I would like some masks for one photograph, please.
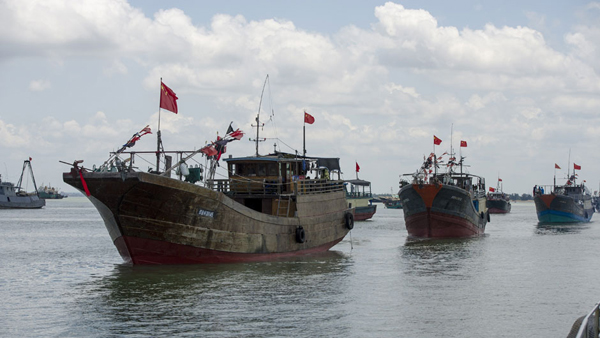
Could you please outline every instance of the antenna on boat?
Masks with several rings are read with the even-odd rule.
[[[567,176],[569,180],[570,178],[570,161],[571,149],[569,149],[568,165],[567,167],[568,171],[568,175]]]
[[[251,125],[252,127],[256,127],[257,131],[256,132],[256,139],[254,140],[256,144],[256,156],[259,156],[258,146],[260,141],[265,141],[266,139],[267,138],[259,139],[259,135],[260,127],[264,127],[264,122],[261,126],[260,119],[260,113],[264,92],[265,88],[269,78],[269,76],[267,73],[263,86],[259,103],[258,111],[255,120],[257,124],[256,125]]]

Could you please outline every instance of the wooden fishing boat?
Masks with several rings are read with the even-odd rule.
[[[340,178],[339,158],[307,157],[277,152],[267,155],[258,155],[260,108],[257,117],[256,155],[252,156],[220,159],[228,142],[241,139],[243,132],[229,128],[224,137],[196,151],[165,151],[159,146],[157,151],[137,152],[125,152],[143,133],[137,133],[118,151],[111,154],[110,158],[101,167],[89,169],[81,167],[81,161],[75,161],[70,171],[63,174],[64,182],[85,193],[100,213],[114,244],[125,261],[134,264],[178,264],[246,262],[270,260],[324,251],[339,243],[353,227],[354,216],[346,201],[343,182]],[[164,165],[165,170],[140,171],[134,166],[140,155],[157,155],[157,169]],[[228,175],[223,179],[215,179],[215,173],[222,160],[226,163]],[[205,164],[188,165],[198,153],[205,155]],[[179,160],[171,166],[173,155]],[[157,143],[162,146],[159,130]],[[147,127],[141,131],[151,132]]]
[[[498,183],[496,188],[490,187],[487,197],[487,206],[489,214],[503,214],[510,213],[511,209],[511,205],[509,196],[503,192],[501,181],[502,183],[502,179],[498,178]]]
[[[590,222],[594,212],[594,208],[591,195],[584,185],[570,184],[571,185],[547,186],[537,186],[534,201],[539,222],[543,224],[556,223],[569,223]]]
[[[437,168],[436,156],[433,152],[416,174],[410,174],[413,178],[411,182],[403,186],[399,193],[403,208],[406,228],[410,237],[425,238],[451,238],[470,237],[482,235],[489,220],[489,214],[486,207],[485,179],[462,171],[464,156],[459,162],[460,172],[454,172],[451,165],[446,173],[431,173],[431,167]]]
[[[574,169],[572,175],[568,173],[568,179],[564,185],[556,185],[556,170],[561,168],[555,163],[554,185],[548,185],[534,186],[533,190],[537,216],[540,224],[590,222],[595,210],[591,193],[584,184],[577,184],[577,176],[574,170],[581,170],[581,166],[574,164]]]

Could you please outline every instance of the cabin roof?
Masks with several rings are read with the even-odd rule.
[[[344,181],[350,183],[354,185],[364,186],[368,186],[372,183],[370,182],[365,180],[358,179],[354,180],[346,180]]]
[[[330,170],[341,170],[339,163],[339,158],[312,157],[308,157],[292,154],[280,152],[277,152],[272,154],[266,155],[253,156],[229,158],[225,158],[224,161],[229,162],[297,162],[301,162],[304,160],[312,161],[316,161],[318,167],[324,167]]]

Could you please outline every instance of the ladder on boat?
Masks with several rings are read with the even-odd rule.
[[[291,203],[292,194],[287,194],[285,195],[280,195],[278,200],[277,211],[276,216],[283,217],[289,217],[289,214]]]

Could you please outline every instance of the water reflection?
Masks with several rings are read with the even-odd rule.
[[[425,276],[438,275],[443,276],[464,277],[470,273],[465,274],[465,268],[469,266],[470,262],[478,259],[481,254],[482,243],[485,242],[485,236],[481,237],[460,239],[412,240],[407,239],[406,243],[401,249],[401,254],[403,258],[403,263],[406,265],[405,270],[406,275]]]
[[[168,266],[116,266],[113,272],[109,275],[79,286],[75,312],[80,318],[73,330],[79,334],[81,328],[110,335],[134,334],[146,335],[150,332],[157,336],[190,335],[208,337],[260,336],[267,332],[278,335],[292,335],[296,330],[307,332],[306,324],[315,320],[327,322],[334,318],[349,316],[344,305],[349,300],[345,294],[349,280],[351,259],[338,252],[332,251],[323,254],[313,255],[277,262],[242,264]],[[313,336],[319,335],[317,330]]]
[[[538,223],[536,227],[535,233],[541,235],[549,235],[572,234],[579,234],[582,230],[589,229],[590,227],[589,223],[556,223],[548,224]]]

